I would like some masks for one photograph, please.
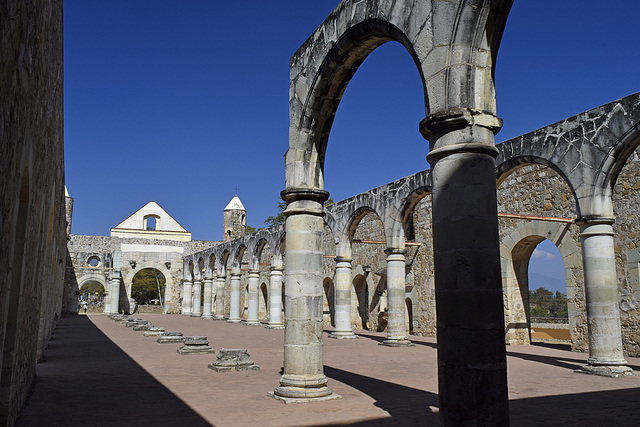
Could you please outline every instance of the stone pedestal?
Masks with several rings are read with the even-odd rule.
[[[244,325],[261,325],[258,317],[259,315],[259,271],[250,271],[248,277],[248,308],[247,319]]]
[[[146,332],[144,332],[143,336],[147,337],[154,336],[163,336],[165,332],[165,328],[163,327],[155,327],[151,326]]]
[[[185,336],[184,338],[182,332],[174,331],[167,331],[161,336],[157,339],[157,342],[161,344],[184,343],[185,341]]]
[[[280,329],[284,328],[284,324],[282,322],[282,274],[283,270],[281,266],[272,266],[270,274],[270,283],[269,306],[269,322],[266,328],[271,329]]]
[[[218,275],[216,281],[216,294],[215,313],[214,320],[225,320],[224,311],[224,295],[226,279],[226,276],[222,275]]]
[[[387,302],[388,308],[387,335],[386,340],[379,344],[381,345],[393,347],[410,346],[415,345],[409,341],[407,335],[405,296],[405,249],[397,249],[389,248],[384,251],[387,253]]]
[[[209,368],[217,372],[229,372],[236,371],[259,370],[259,366],[254,364],[254,363],[250,358],[246,349],[226,349],[222,348],[218,354],[216,361],[208,365]]]
[[[586,366],[581,368],[584,373],[615,377],[634,375],[632,369],[628,367],[623,355],[619,309],[614,246],[613,218],[591,218],[587,220],[579,221],[581,231],[580,235],[582,244],[583,266],[587,307],[587,316],[589,327],[589,357]]]
[[[335,259],[336,263],[335,280],[334,284],[335,298],[334,310],[335,314],[335,330],[328,336],[331,338],[342,339],[359,338],[352,332],[351,313],[351,298],[352,276],[352,259],[348,257],[341,257],[337,256]]]
[[[322,203],[329,196],[325,190],[302,189],[287,189],[281,193],[287,203],[287,207],[284,213],[286,217],[286,275],[285,302],[286,324],[284,342],[284,372],[280,380],[280,384],[271,395],[275,398],[287,402],[304,402],[325,399],[338,398],[327,384],[327,379],[323,371],[323,300],[322,273],[323,251],[322,247],[323,235],[323,210]]]
[[[430,141],[430,152],[427,159],[431,165],[432,177],[432,216],[438,352],[438,368],[440,415],[442,425],[509,425],[509,419],[503,299],[499,247],[495,161],[498,152],[495,146],[494,134],[501,127],[501,121],[494,116],[475,110],[458,108],[427,117],[420,124],[421,133]]]
[[[150,323],[139,323],[135,325],[134,325],[132,329],[135,331],[147,331],[150,329],[151,325]]]
[[[185,338],[184,345],[178,348],[177,352],[181,354],[211,353],[216,351],[210,347],[206,336],[191,336]]]
[[[240,314],[240,281],[241,273],[239,268],[235,268],[231,273],[230,286],[230,312],[228,322],[231,323],[241,323]]]

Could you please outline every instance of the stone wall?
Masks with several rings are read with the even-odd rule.
[[[34,379],[36,360],[41,358],[61,311],[66,236],[65,227],[63,118],[63,60],[62,1],[54,0],[10,0],[0,3],[0,38],[2,45],[0,52],[0,148],[0,233],[2,237],[0,247],[0,338],[0,425],[13,425]]]

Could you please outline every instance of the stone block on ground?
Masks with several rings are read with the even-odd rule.
[[[252,370],[259,370],[259,366],[254,364],[249,355],[247,349],[226,349],[222,348],[218,354],[216,361],[208,365],[209,368],[217,372],[226,372]]]
[[[144,332],[143,336],[147,337],[152,336],[163,336],[165,332],[165,328],[163,327],[158,327],[150,326],[149,329]]]
[[[157,339],[157,343],[163,344],[180,343],[184,343],[186,338],[184,337],[183,336],[182,332],[176,331],[168,331],[163,333],[165,334],[161,336]]]
[[[206,353],[211,353],[215,351],[214,349],[210,347],[206,336],[191,336],[185,338],[184,345],[180,347],[177,351],[181,354]]]

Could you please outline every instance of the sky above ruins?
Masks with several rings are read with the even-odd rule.
[[[199,240],[222,239],[222,210],[237,191],[247,211],[248,225],[260,228],[267,216],[276,214],[280,191],[284,188],[284,154],[288,146],[289,58],[340,1],[332,0],[137,1],[125,0],[68,0],[64,1],[65,50],[65,138],[66,186],[74,199],[73,234],[108,235],[110,229],[150,200],[155,200]],[[498,115],[505,121],[497,143],[638,91],[637,76],[640,59],[636,46],[636,19],[640,14],[640,2],[618,0],[603,8],[601,1],[516,1],[507,23],[498,57],[496,75]],[[428,143],[418,133],[418,123],[425,115],[422,88],[415,65],[400,43],[388,43],[375,50],[364,62],[349,85],[338,110],[329,142],[325,166],[325,187],[337,201],[427,168]],[[547,244],[531,263],[543,265],[540,271],[561,271],[561,260]]]

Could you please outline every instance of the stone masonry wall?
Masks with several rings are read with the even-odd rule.
[[[2,310],[0,321],[0,425],[13,425],[25,400],[35,376],[36,360],[40,359],[60,315],[65,253],[63,108],[63,57],[62,0],[9,0],[0,3],[0,38],[2,45],[0,52],[0,178],[0,303]]]

